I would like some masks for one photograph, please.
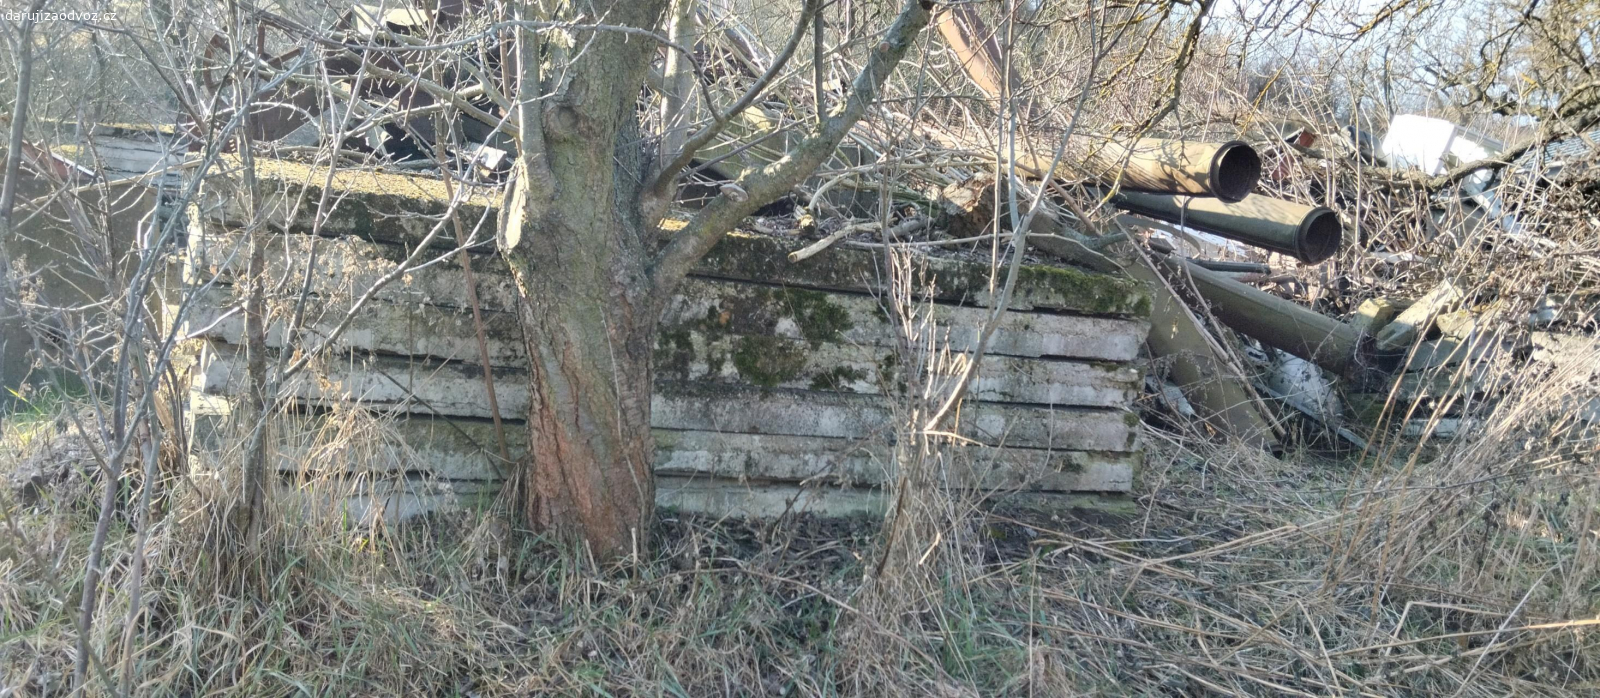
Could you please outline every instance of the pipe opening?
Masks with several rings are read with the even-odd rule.
[[[1320,263],[1337,253],[1342,244],[1342,227],[1338,214],[1327,208],[1320,207],[1310,212],[1301,226],[1297,240],[1298,256],[1302,261],[1312,264]]]
[[[1262,160],[1252,147],[1241,141],[1229,141],[1219,147],[1213,159],[1210,175],[1210,187],[1217,198],[1230,203],[1241,201],[1255,188],[1261,174]]]

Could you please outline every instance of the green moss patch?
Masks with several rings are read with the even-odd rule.
[[[737,372],[752,384],[764,387],[775,387],[793,379],[805,369],[807,362],[805,352],[789,343],[777,338],[748,336],[740,339],[732,355],[733,364]]]

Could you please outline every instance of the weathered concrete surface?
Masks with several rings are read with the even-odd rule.
[[[664,342],[657,355],[658,379],[682,384],[699,383],[735,388],[780,388],[875,395],[904,389],[896,367],[878,348],[859,345],[826,344],[814,348],[800,340],[759,337],[724,337],[714,340],[690,334],[685,342]],[[459,353],[444,360],[362,352],[327,356],[310,370],[292,378],[283,388],[286,394],[319,402],[341,401],[415,413],[490,418],[482,370],[473,359],[471,327],[448,343],[445,335],[419,335],[417,343],[445,345]],[[1141,374],[1127,365],[1055,360],[1033,360],[999,356],[986,359],[971,387],[969,399],[979,402],[1019,403],[1063,407],[1122,407],[1131,403]],[[212,339],[196,377],[196,384],[211,394],[238,395],[244,392],[244,360],[236,342],[242,339],[242,319],[236,313],[205,334]],[[501,418],[523,419],[527,405],[527,373],[520,367],[495,367],[493,373]],[[966,360],[958,356],[946,365],[936,387],[952,389]],[[282,347],[281,332],[269,338],[269,347]],[[502,349],[510,342],[497,342],[494,349]]]
[[[756,335],[707,335],[697,332],[686,332],[659,339],[656,366],[658,378],[667,380],[873,394],[898,391],[904,383],[897,366],[885,348],[858,344],[811,344],[803,340]],[[1142,372],[1130,365],[1105,362],[1023,358],[996,354],[985,359],[969,389],[970,400],[1065,406],[1119,407],[1131,404]],[[955,355],[939,369],[936,390],[951,390],[968,362],[964,355]]]
[[[489,423],[418,416],[389,420],[356,410],[323,415],[283,414],[274,419],[272,468],[289,475],[364,472],[383,474],[422,473],[445,480],[502,480],[510,476],[512,468],[499,458],[497,441]],[[195,391],[190,397],[189,429],[192,451],[203,454],[202,463],[226,465],[237,461],[247,428],[236,421],[227,398]],[[526,430],[519,425],[510,425],[505,429],[509,447],[516,453],[526,453]]]
[[[1397,352],[1405,350],[1419,335],[1426,335],[1436,316],[1451,309],[1466,298],[1466,293],[1445,279],[1421,298],[1399,313],[1393,320],[1375,332],[1375,343],[1378,350],[1384,352]]]
[[[36,366],[34,334],[62,335],[55,329],[62,324],[79,327],[120,322],[119,309],[102,302],[123,293],[137,261],[135,243],[142,225],[155,208],[155,193],[143,187],[123,185],[94,187],[70,196],[60,193],[57,185],[23,168],[19,173],[15,230],[1,242],[13,264],[13,280],[22,280],[25,319],[9,309],[0,313],[0,410],[8,409],[18,395],[28,395],[33,386],[52,385],[54,373],[45,365]],[[157,275],[155,295],[170,282],[165,267]],[[112,349],[105,341],[84,349],[90,353]],[[67,375],[69,385],[77,378]],[[152,300],[153,311],[160,303]]]
[[[325,511],[343,507],[345,518],[355,524],[369,524],[380,518],[388,524],[430,513],[491,505],[500,493],[504,483],[497,481],[453,481],[421,476],[410,476],[401,478],[356,480],[348,483],[338,482],[321,483],[316,487],[299,487],[296,491],[303,495],[310,495],[309,501]]]
[[[438,259],[455,245],[442,185],[434,180],[345,172],[335,179],[337,205],[320,219],[309,215],[327,173],[284,163],[266,168],[268,251],[268,346],[301,351],[320,343],[375,281],[393,274],[430,231],[439,231],[420,263],[374,295],[325,356],[281,388],[299,412],[275,419],[276,468],[287,477],[325,477],[327,468],[389,474],[387,490],[347,494],[367,512],[420,512],[493,491],[507,474],[492,425],[466,278],[458,259]],[[871,511],[880,499],[871,489],[892,476],[891,418],[884,394],[905,390],[897,334],[878,298],[884,284],[878,254],[838,246],[796,265],[785,258],[808,240],[735,234],[716,248],[666,304],[656,347],[657,390],[651,406],[662,504],[719,513],[775,514],[793,504],[827,513]],[[1149,328],[1150,294],[1136,281],[1072,269],[1029,266],[993,337],[969,398],[948,428],[973,442],[950,450],[937,472],[937,486],[1046,493],[1129,491],[1139,463],[1137,419],[1129,410],[1142,373],[1134,366]],[[223,188],[193,220],[186,283],[201,290],[185,319],[187,329],[208,346],[195,377],[195,438],[201,447],[223,452],[238,443],[225,400],[244,394],[243,316],[233,311],[246,257],[242,214]],[[527,375],[514,284],[488,239],[494,202],[470,198],[454,211],[476,238],[470,254],[507,449],[516,461],[526,452]],[[989,314],[991,273],[987,264],[935,258],[921,261],[930,284],[919,307],[935,328],[923,342],[943,355],[942,380],[953,383]],[[294,316],[307,288],[299,334],[286,337],[286,319]],[[421,488],[428,479],[465,484],[443,494]],[[364,439],[328,439],[339,429],[360,431]],[[362,444],[357,451],[332,452],[341,443]]]
[[[793,293],[769,290],[765,304],[743,303],[739,315],[719,304],[720,297],[734,295],[739,289],[709,286],[688,288],[670,303],[658,337],[658,369],[669,375],[724,375],[730,369],[758,384],[800,376],[808,386],[815,378],[828,382],[829,361],[855,355],[839,377],[871,377],[892,366],[893,328],[881,319],[874,302],[861,296],[818,294],[811,305],[786,305]],[[478,362],[477,332],[469,310],[382,299],[369,302],[330,348],[342,352],[355,351]],[[1134,320],[1021,314],[1007,315],[991,339],[990,357],[1005,362],[1009,357],[1067,359],[1107,367],[1134,359],[1146,326]],[[242,343],[244,320],[232,287],[214,286],[199,292],[185,316],[187,329],[196,336],[234,344]],[[484,311],[485,341],[493,366],[524,367],[520,325],[510,313]],[[317,343],[342,322],[354,300],[338,294],[332,298],[308,297],[302,322],[299,347]],[[973,348],[985,310],[942,306],[932,314],[947,329],[936,344],[954,353]],[[299,301],[297,293],[269,301],[268,345],[283,347],[285,327]],[[778,364],[763,368],[739,357],[748,357],[770,344]],[[1029,397],[1020,393],[1009,401],[1086,405],[1071,398]],[[986,367],[983,376],[1013,372],[1028,362],[1012,361],[1006,371]],[[816,351],[835,351],[829,358],[809,356]],[[858,393],[868,388],[859,380],[850,388]],[[807,355],[784,350],[805,345]],[[1110,387],[1119,379],[1093,383]],[[999,392],[1016,390],[995,385]],[[797,360],[783,363],[784,355]]]
[[[807,487],[784,483],[756,483],[710,478],[689,478],[662,476],[657,478],[657,505],[687,512],[756,518],[773,518],[789,513],[811,513],[824,516],[883,516],[887,503],[882,490],[865,488]],[[1014,492],[986,498],[986,503],[1009,503],[1049,512],[1057,512],[1073,509],[1091,509],[1097,512],[1115,512],[1134,513],[1134,505],[1125,497],[1103,497],[1100,493]]]
[[[869,295],[766,286],[723,280],[691,278],[668,303],[660,325],[663,336],[682,331],[790,337],[815,342],[836,341],[884,347],[895,346],[897,339],[877,298]],[[304,266],[314,246],[317,262],[311,290],[319,301],[310,314],[315,326],[336,326],[355,297],[400,266],[392,248],[351,239],[320,240],[309,236],[289,236],[269,249],[266,265],[275,287],[282,288],[279,305],[293,304],[305,282]],[[1019,312],[1007,313],[991,339],[989,353],[1012,356],[1041,356],[1116,361],[1133,361],[1149,328],[1144,320]],[[358,321],[362,331],[393,334],[407,327],[453,327],[467,321],[459,310],[468,307],[466,278],[455,260],[446,260],[396,279],[373,298],[412,309],[405,312],[384,311]],[[515,293],[508,273],[496,257],[474,258],[478,294],[490,338],[518,345],[520,335],[514,320]],[[242,236],[207,232],[192,239],[190,284],[201,284],[215,277],[218,284],[231,285],[246,261]],[[981,308],[940,304],[928,308],[933,320],[947,331],[942,343],[953,352],[972,349],[990,311]],[[205,310],[198,310],[190,326],[206,327]]]
[[[866,438],[881,434],[892,418],[879,397],[803,391],[773,390],[732,391],[695,385],[662,385],[653,403],[654,427],[750,434],[777,434],[847,438]],[[1101,451],[1130,451],[1136,449],[1136,417],[1123,410],[1080,408],[1045,409],[1003,404],[966,405],[951,430],[987,445]]]
[[[779,434],[841,438],[867,438],[879,434],[892,417],[881,399],[874,396],[807,390],[660,382],[652,402],[652,427],[748,434]],[[329,407],[351,402],[373,410],[480,418],[488,418],[486,391],[476,367],[460,364],[416,365],[397,364],[395,373],[373,369],[384,363],[376,360],[357,366],[328,365],[324,372],[303,372],[281,387],[282,393],[310,406]],[[956,427],[962,435],[992,445],[1098,451],[1133,451],[1137,419],[1126,410],[1077,407],[1046,408],[998,403],[973,403],[964,407]],[[197,390],[206,395],[240,397],[247,394],[242,355],[231,347],[209,348],[194,379]],[[497,371],[497,394],[505,419],[520,416],[527,410],[526,380],[511,369]]]
[[[441,179],[375,171],[340,168],[330,178],[327,169],[286,161],[257,158],[256,175],[262,197],[258,218],[269,230],[308,233],[314,230],[326,236],[346,236],[412,245],[424,238],[433,227],[444,222],[453,205]],[[241,229],[253,219],[245,210],[241,178],[210,177],[202,191],[202,204],[197,212],[202,217],[223,221]],[[469,236],[493,246],[497,202],[487,189],[470,190],[458,185],[455,210]],[[454,247],[453,232],[446,229],[436,242]],[[319,210],[317,206],[328,183],[329,205]],[[238,159],[226,158],[233,171],[239,171]]]
[[[380,243],[394,251],[412,250],[434,227],[444,224],[448,203],[434,190],[443,188],[437,181],[398,177],[411,182],[402,185],[390,181],[396,175],[369,175],[374,179],[361,185],[391,188],[384,191],[408,192],[407,196],[361,191],[345,192],[318,225],[308,211],[297,211],[290,219],[289,208],[310,209],[316,201],[315,197],[292,204],[280,196],[269,196],[267,223],[270,229],[310,232],[315,226],[321,236],[367,243]],[[804,261],[792,264],[786,256],[811,241],[735,232],[729,235],[691,273],[696,276],[859,293],[876,293],[882,288],[881,257],[869,251],[834,246]],[[1150,295],[1142,285],[1128,279],[1071,268],[1029,265],[1025,267],[1010,307],[1020,310],[1039,310],[1097,316],[1146,317],[1150,312]],[[991,271],[987,264],[944,258],[927,258],[924,262],[931,287],[927,296],[940,301],[989,307],[996,295],[990,287]],[[475,249],[492,252],[493,210],[467,205],[457,211]],[[197,230],[241,230],[247,219],[231,200],[194,214]],[[435,246],[445,249],[456,247],[452,231],[435,236]],[[377,257],[394,258],[395,251],[376,253]],[[352,173],[352,184],[363,178],[361,174]],[[314,194],[321,189],[315,185],[306,191]]]
[[[503,481],[512,469],[500,459],[492,426],[485,422],[415,417],[390,421],[336,413],[320,415],[284,415],[274,420],[273,468],[291,479],[306,481],[362,473],[393,476],[411,472],[444,481]],[[879,486],[895,475],[891,448],[882,438],[856,439],[655,429],[656,472],[661,475],[702,476],[751,481],[784,481],[862,487]],[[1123,492],[1131,489],[1140,458],[1139,453],[1069,451],[963,446],[949,448],[936,474],[938,486],[962,489]],[[235,457],[243,427],[230,421],[227,403],[212,396],[197,396],[191,428],[197,451],[209,454],[210,462],[226,462]],[[506,426],[508,449],[516,460],[526,453],[526,432],[518,423]]]
[[[730,281],[695,279],[685,283],[680,293],[668,302],[662,322],[663,335],[679,330],[786,337],[816,343],[835,341],[888,348],[897,345],[896,334],[877,298],[863,295],[768,287]],[[1007,356],[1077,358],[1110,361],[1132,361],[1149,327],[1141,320],[1017,312],[1007,312],[990,339],[989,353]],[[938,343],[953,352],[974,349],[979,334],[991,311],[981,308],[938,304],[924,308],[933,322],[943,330]]]
[[[480,362],[476,329],[470,309],[399,303],[389,300],[371,300],[329,348],[336,353],[368,352],[400,357],[432,358],[450,361]],[[244,341],[244,316],[234,287],[221,285],[195,291],[194,302],[185,315],[186,328],[194,337],[241,346]],[[485,341],[491,365],[498,367],[525,367],[525,350],[516,318],[507,312],[484,311]],[[342,321],[354,301],[350,296],[308,297],[295,347],[317,346]],[[298,297],[272,300],[268,303],[269,320],[265,339],[269,347],[285,347],[288,321],[298,303]]]
[[[737,480],[806,482],[847,486],[875,486],[890,481],[895,471],[892,450],[880,440],[864,442],[849,439],[658,430],[656,472],[663,475],[706,475]],[[965,489],[1024,489],[1048,491],[1129,491],[1139,455],[1123,453],[1064,452],[1018,448],[1002,450],[972,447],[951,449],[934,473],[938,486]]]
[[[831,486],[821,487],[806,487],[785,483],[751,483],[707,477],[694,478],[657,476],[657,505],[687,512],[753,518],[771,518],[790,513],[811,513],[823,516],[882,515],[887,503],[879,490]]]
[[[319,296],[333,298],[348,295],[353,299],[399,268],[409,255],[408,249],[395,245],[379,243],[352,236],[327,238],[304,235],[279,235],[267,246],[265,260],[270,279],[286,293],[297,293],[304,286],[308,262],[316,260],[310,291]],[[211,282],[232,286],[245,272],[248,259],[248,237],[234,230],[221,229],[205,219],[191,218],[190,240],[186,256],[186,281],[193,286]],[[401,304],[428,304],[459,308],[467,307],[467,285],[459,261],[451,258],[414,270],[382,288],[375,297]],[[483,310],[513,312],[516,307],[516,291],[506,266],[495,254],[475,254],[473,258],[479,299]],[[425,253],[417,259],[418,265],[438,258],[438,254]]]
[[[880,269],[881,255],[868,251],[834,246],[800,263],[789,262],[786,255],[808,245],[811,241],[732,232],[691,273],[703,277],[864,293],[879,293],[885,283]],[[1038,265],[1024,266],[1009,308],[1024,311],[1037,310],[1096,316],[1147,317],[1150,309],[1150,296],[1143,286],[1128,279],[1077,269]],[[930,257],[920,261],[925,265],[927,284],[931,287],[925,297],[944,302],[991,308],[997,293],[990,289],[991,273],[989,265],[947,258]]]

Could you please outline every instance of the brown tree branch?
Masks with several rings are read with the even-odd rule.
[[[1186,31],[1183,42],[1175,59],[1171,79],[1162,94],[1166,97],[1162,106],[1135,129],[1135,133],[1143,134],[1175,110],[1180,100],[1182,82],[1196,52],[1200,33],[1205,19],[1214,5],[1214,0],[1201,0],[1196,15],[1191,21]]]
[[[865,66],[855,79],[848,98],[818,123],[815,131],[783,158],[764,168],[745,172],[733,188],[739,195],[720,194],[695,215],[659,254],[651,272],[658,297],[665,297],[692,266],[744,218],[785,194],[817,168],[835,149],[878,96],[882,86],[930,19],[933,6],[932,0],[907,0],[900,13],[883,38],[871,51]]]
[[[659,148],[663,160],[681,150],[687,138],[694,111],[692,81],[697,78],[691,68],[692,57],[675,51],[668,51],[663,66],[662,91],[662,134]],[[674,0],[670,14],[668,30],[669,38],[675,42],[686,45],[695,45],[695,23],[693,17],[694,0]]]
[[[743,95],[725,111],[713,114],[713,122],[687,139],[668,163],[654,177],[646,188],[649,196],[656,200],[667,200],[681,173],[692,161],[697,152],[717,136],[731,119],[737,116],[752,104],[778,76],[796,51],[813,16],[819,11],[821,0],[807,0],[795,28],[782,50],[769,67]]]

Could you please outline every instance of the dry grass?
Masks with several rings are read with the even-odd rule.
[[[225,486],[176,476],[163,483],[167,496],[148,533],[144,613],[127,636],[127,573],[135,538],[126,520],[117,521],[107,548],[110,561],[92,645],[100,650],[89,693],[113,695],[126,672],[137,695],[1065,695],[1582,694],[1596,687],[1595,490],[1592,440],[1548,443],[1561,406],[1547,397],[1572,377],[1558,373],[1525,383],[1479,437],[1418,450],[1405,476],[1367,461],[1303,453],[1281,460],[1153,430],[1136,516],[1057,516],[1021,511],[963,515],[950,522],[926,573],[893,585],[895,604],[862,585],[876,546],[876,522],[793,519],[771,525],[664,515],[654,556],[637,564],[602,571],[510,527],[496,509],[440,515],[393,528],[282,505],[253,556],[218,553]],[[7,501],[0,557],[0,692],[16,696],[61,695],[73,661],[73,613],[93,518],[75,496],[25,506]],[[8,426],[7,469],[58,439],[54,420],[37,419]],[[383,451],[349,442],[383,437],[380,424],[317,437],[342,443],[346,459]]]
[[[1484,365],[1506,379],[1494,402],[1461,407],[1480,426],[1457,441],[1420,443],[1375,430],[1371,451],[1328,454],[1308,448],[1282,459],[1148,426],[1146,462],[1133,516],[975,509],[926,489],[918,545],[902,560],[916,573],[876,579],[878,521],[716,521],[664,513],[650,558],[605,570],[509,526],[495,506],[388,526],[282,496],[260,539],[247,555],[225,546],[233,483],[179,474],[163,477],[143,546],[132,517],[141,477],[130,473],[106,548],[107,570],[92,628],[90,695],[649,695],[1263,695],[1583,695],[1600,693],[1597,428],[1573,419],[1572,407],[1600,397],[1593,372],[1533,370],[1515,357],[1493,356]],[[1374,190],[1378,180],[1349,165],[1285,154],[1272,161],[1273,194],[1337,206],[1360,231],[1361,244],[1303,278],[1326,292],[1304,299],[1329,314],[1344,314],[1369,295],[1413,296],[1445,277],[1465,281],[1480,304],[1499,303],[1497,333],[1514,345],[1525,337],[1519,318],[1545,293],[1571,294],[1571,306],[1593,310],[1597,253],[1594,184],[1506,190],[1506,203],[1539,238],[1476,237],[1467,221],[1431,218],[1438,201],[1410,190]],[[58,483],[40,503],[23,504],[8,483],[0,498],[0,697],[66,695],[79,631],[74,625],[95,518],[93,477]],[[1162,102],[1183,18],[1122,24],[1151,5],[1111,6],[1098,27],[1074,4],[1047,2],[1037,54],[1019,57],[1037,102],[1072,106],[1080,89],[1096,93],[1085,118],[1094,129],[1141,123]],[[1251,67],[1211,49],[1198,56],[1174,130],[1230,136],[1269,117],[1296,116],[1331,125],[1340,79],[1290,91],[1263,112]],[[968,110],[972,88],[939,53],[896,75],[896,94],[934,97],[926,119],[963,138],[994,140],[985,109]],[[0,437],[0,483],[23,464],[58,458],[84,439],[51,413],[7,421]],[[307,437],[320,460],[353,468],[403,452],[379,423],[357,419]],[[307,503],[342,499],[361,484],[310,477],[293,483]],[[891,154],[919,155],[897,120],[860,135]],[[745,21],[781,41],[792,8],[765,5]],[[1336,76],[1364,60],[1360,52],[1348,63],[1269,59]],[[1430,260],[1407,267],[1377,260],[1372,249]],[[892,161],[947,176],[910,155]],[[807,114],[804,85],[789,111]],[[144,600],[130,623],[134,581]],[[875,6],[859,25],[882,26]],[[1390,415],[1406,415],[1414,405],[1393,403]]]

